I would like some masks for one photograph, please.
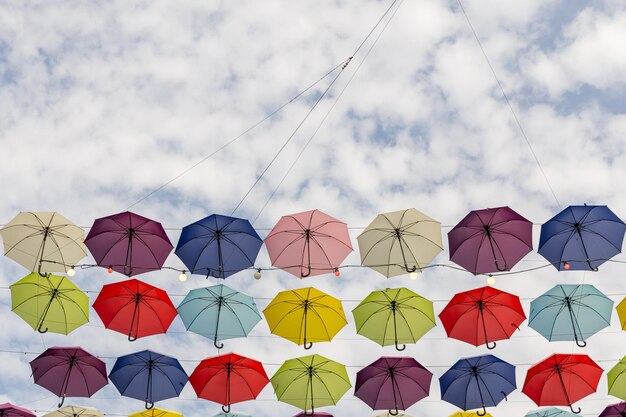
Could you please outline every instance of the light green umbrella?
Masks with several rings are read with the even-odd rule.
[[[623,400],[626,400],[626,355],[607,373],[608,383],[608,393]]]
[[[85,407],[72,405],[68,405],[59,409],[43,415],[43,417],[104,417],[103,413],[92,407]]]
[[[352,312],[356,323],[357,333],[366,337],[383,346],[395,345],[397,350],[404,350],[406,346],[399,344],[414,343],[436,325],[434,314],[433,303],[410,290],[406,288],[395,288],[371,292]]]

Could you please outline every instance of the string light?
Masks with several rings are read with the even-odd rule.
[[[108,273],[111,274],[113,273],[113,269],[110,265],[107,270]]]
[[[566,270],[570,270],[571,266],[567,261],[564,261],[563,264],[563,268]]]
[[[335,276],[339,277],[341,274],[338,268],[335,268],[334,275],[335,273]]]
[[[487,284],[491,286],[495,284],[496,282],[495,276],[494,278],[493,275],[489,275],[487,279]]]
[[[187,279],[186,271],[183,270],[179,275],[178,278],[180,282],[184,282],[188,280]]]
[[[73,266],[69,268],[66,272],[69,277],[73,277],[76,273],[76,269],[75,271],[74,266]]]
[[[409,278],[412,280],[417,280],[418,276],[417,272],[414,271],[409,273]]]
[[[262,276],[261,269],[257,269],[259,270],[255,271],[254,275],[254,279],[258,280],[261,279]]]

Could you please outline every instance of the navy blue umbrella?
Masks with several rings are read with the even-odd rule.
[[[170,398],[178,397],[189,378],[177,359],[147,350],[128,355],[119,357],[116,361],[109,377],[120,393],[124,396],[145,401],[145,405],[148,410],[154,406],[154,402]]]
[[[620,219],[606,206],[569,206],[547,222],[542,225],[538,252],[559,270],[590,270],[597,271],[598,266],[621,252],[622,243],[626,229],[626,224]]]
[[[469,358],[461,359],[439,378],[442,399],[464,410],[483,408],[476,413],[481,416],[486,415],[486,406],[495,406],[516,389],[515,370],[514,366],[492,355],[484,355]]]
[[[248,220],[215,214],[183,227],[175,252],[192,274],[197,274],[225,278],[253,265],[263,242]]]

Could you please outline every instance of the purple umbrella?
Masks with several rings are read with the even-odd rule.
[[[108,383],[105,363],[91,354],[79,347],[50,347],[30,363],[35,383],[47,389],[60,397],[59,408],[63,405],[66,396],[77,397],[90,397]]]
[[[607,406],[599,416],[600,417],[626,417],[626,402],[621,402]]]
[[[475,275],[509,270],[520,260],[532,250],[532,223],[511,209],[505,206],[472,211],[465,216],[448,234],[450,253],[450,260],[454,262],[471,272]]]
[[[160,223],[127,211],[95,220],[84,242],[98,265],[130,276],[161,269],[173,246]]]
[[[0,417],[36,417],[36,415],[30,411],[24,408],[16,406],[12,404],[8,403],[3,403],[5,404],[0,404]]]
[[[357,377],[354,394],[374,410],[388,409],[390,414],[397,415],[399,409],[405,410],[413,404],[429,395],[430,384],[433,374],[411,357],[382,357],[356,373]]]

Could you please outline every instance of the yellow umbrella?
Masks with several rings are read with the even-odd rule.
[[[478,414],[477,412],[473,411],[461,411],[453,414],[448,417],[479,417],[477,416],[486,417],[492,417],[492,415],[488,413],[484,414]]]
[[[180,413],[168,410],[157,408],[152,408],[152,409],[140,411],[129,415],[129,417],[182,417],[184,416]]]
[[[626,330],[626,297],[624,297],[624,298],[619,304],[616,308],[619,318],[621,326],[623,330]]]
[[[309,350],[314,342],[329,341],[348,323],[340,300],[311,287],[280,292],[263,311],[271,332],[304,347]]]

